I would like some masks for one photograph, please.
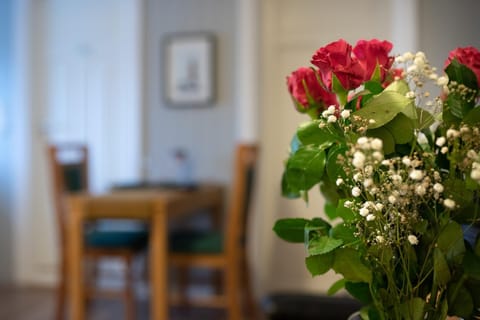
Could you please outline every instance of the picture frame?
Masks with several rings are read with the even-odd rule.
[[[184,108],[193,107],[210,106],[214,103],[215,91],[215,39],[212,33],[205,32],[196,32],[192,33],[175,33],[167,35],[164,42],[164,95],[168,106]]]

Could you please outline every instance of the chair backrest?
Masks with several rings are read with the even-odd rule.
[[[258,155],[258,146],[251,144],[241,144],[237,146],[235,156],[233,183],[229,209],[227,213],[225,243],[227,251],[234,251],[240,246],[245,246],[246,240],[246,231],[250,202],[252,193],[255,174],[255,168]]]
[[[66,212],[64,200],[66,193],[84,192],[88,191],[89,186],[88,181],[88,149],[85,145],[79,144],[63,144],[59,145],[48,145],[48,157],[50,169],[51,179],[53,186],[53,197],[55,213],[59,232],[59,239],[60,243],[64,243],[65,239],[65,226]]]

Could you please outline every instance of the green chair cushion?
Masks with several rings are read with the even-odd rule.
[[[85,244],[90,247],[97,248],[122,248],[139,249],[146,246],[148,242],[148,232],[144,230],[137,230],[131,231],[123,230],[119,231],[115,230],[91,230],[86,233],[85,238]]]
[[[180,253],[218,253],[222,252],[223,248],[223,238],[221,232],[207,232],[197,231],[183,230],[181,231],[172,232],[169,236],[169,247],[171,252]]]

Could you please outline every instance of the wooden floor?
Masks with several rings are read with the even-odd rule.
[[[0,287],[0,320],[49,320],[53,319],[54,303],[54,293],[53,289],[37,288]],[[123,319],[123,307],[120,301],[116,300],[96,300],[89,305],[88,314],[88,320],[119,320]],[[201,320],[205,319],[212,320],[224,320],[226,315],[220,310],[174,308],[170,310],[170,319],[173,320]],[[149,313],[149,305],[147,300],[138,300],[137,320],[148,319]]]

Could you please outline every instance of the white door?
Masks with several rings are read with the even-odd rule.
[[[28,204],[20,209],[21,218],[17,230],[19,241],[17,264],[23,266],[19,280],[24,282],[49,283],[55,281],[57,260],[56,228],[51,197],[51,187],[46,160],[46,144],[50,142],[80,142],[88,144],[90,151],[90,178],[92,191],[103,191],[112,184],[140,179],[141,173],[141,124],[142,106],[141,101],[142,85],[141,81],[143,37],[142,18],[143,0],[40,0],[28,0],[32,27],[29,39],[31,50],[29,62],[31,66],[29,70],[31,103],[27,108],[27,117],[24,121],[29,124],[26,150],[30,155],[26,170],[29,188],[23,197]]]
[[[334,273],[324,277],[312,278],[304,266],[305,250],[301,244],[290,244],[274,237],[271,230],[276,219],[284,217],[300,217],[311,218],[323,214],[323,199],[314,189],[310,193],[310,202],[308,206],[301,200],[290,200],[282,198],[280,194],[280,183],[283,170],[283,160],[287,157],[289,144],[297,126],[308,119],[295,111],[286,87],[286,76],[299,67],[310,65],[310,59],[316,49],[342,37],[353,45],[358,39],[390,39],[389,15],[390,11],[389,2],[372,0],[353,1],[345,0],[328,1],[324,0],[265,0],[263,10],[263,62],[262,66],[263,82],[261,120],[261,127],[262,154],[260,166],[259,210],[265,234],[264,241],[264,260],[259,261],[260,276],[265,282],[262,289],[268,292],[280,291],[325,292],[336,279]]]

